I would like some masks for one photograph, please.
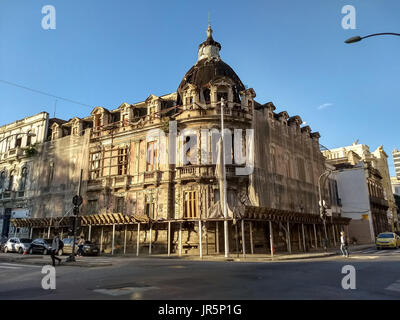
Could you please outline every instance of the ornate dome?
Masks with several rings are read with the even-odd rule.
[[[234,86],[233,90],[237,94],[245,88],[241,80],[230,66],[221,60],[219,53],[221,45],[212,38],[212,30],[209,25],[207,32],[207,40],[199,45],[198,56],[198,61],[185,75],[178,88],[178,105],[182,102],[181,98],[182,89],[188,84],[192,84],[198,88],[202,88],[211,82],[224,77],[228,78],[233,81]]]

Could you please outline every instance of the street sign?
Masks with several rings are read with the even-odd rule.
[[[76,195],[73,197],[73,201],[72,201],[75,206],[80,206],[82,204],[83,200],[81,196],[77,195]]]

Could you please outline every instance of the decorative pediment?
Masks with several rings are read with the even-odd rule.
[[[108,113],[109,113],[109,109],[108,111],[106,108],[98,106],[99,107],[94,108],[91,113],[91,115],[97,114]]]

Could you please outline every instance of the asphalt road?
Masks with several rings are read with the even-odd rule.
[[[175,300],[196,299],[373,299],[400,299],[400,250],[382,250],[369,249],[353,254],[348,258],[337,256],[326,258],[299,260],[287,262],[214,262],[151,258],[113,258],[113,266],[89,268],[62,265],[56,268],[56,290],[44,290],[41,285],[42,279],[45,275],[41,273],[43,267],[36,265],[0,262],[0,300],[11,299],[167,299]],[[341,285],[344,275],[341,268],[346,265],[353,265],[356,271],[356,289],[344,290]],[[86,257],[99,261],[111,259],[102,257]]]

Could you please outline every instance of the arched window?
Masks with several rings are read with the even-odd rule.
[[[8,190],[12,190],[14,182],[14,180],[15,170],[14,170],[10,172],[9,182],[8,186]]]
[[[3,189],[4,187],[5,180],[6,176],[6,172],[4,171],[3,170],[0,174],[0,189]]]
[[[21,174],[20,187],[20,191],[24,191],[26,187],[27,173],[27,167],[24,167],[22,170]]]

